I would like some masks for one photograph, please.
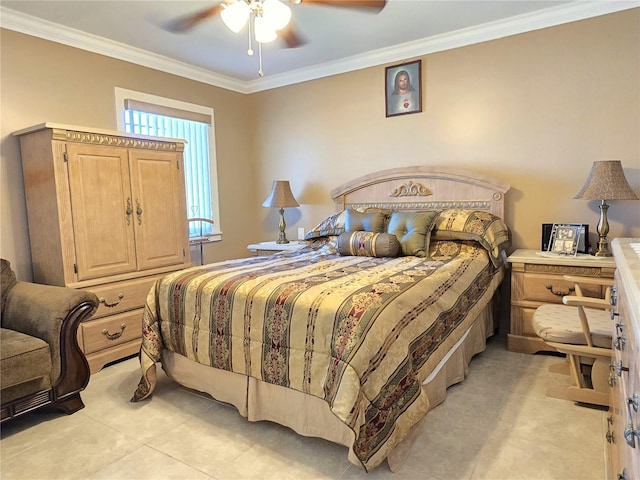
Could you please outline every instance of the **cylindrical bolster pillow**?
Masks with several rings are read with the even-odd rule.
[[[386,233],[379,233],[363,231],[344,232],[338,237],[337,248],[341,255],[379,257],[397,257],[400,251],[400,244],[395,235]]]

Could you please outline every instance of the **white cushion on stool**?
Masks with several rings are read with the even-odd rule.
[[[587,345],[581,326],[577,307],[563,305],[547,304],[537,308],[533,316],[532,323],[535,333],[544,340],[553,342],[578,345]],[[612,348],[612,322],[608,312],[601,310],[585,308],[594,346],[605,348]]]

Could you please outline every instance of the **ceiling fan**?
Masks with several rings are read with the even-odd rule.
[[[306,42],[293,25],[291,8],[286,3],[362,9],[378,13],[385,7],[387,0],[222,0],[220,3],[187,16],[175,20],[166,25],[165,29],[174,33],[185,32],[208,19],[220,16],[224,24],[234,33],[239,33],[247,24],[249,44],[247,53],[253,56],[252,40],[258,44],[259,60],[258,76],[263,76],[262,63],[262,44],[273,41],[279,37],[285,42],[287,48],[294,48],[302,45]]]

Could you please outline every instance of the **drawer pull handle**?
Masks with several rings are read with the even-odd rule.
[[[605,436],[607,442],[611,444],[615,444],[615,439],[614,434],[611,430],[611,428],[613,424],[613,415],[612,417],[611,415],[607,417],[607,432]]]
[[[126,326],[125,324],[121,324],[120,327],[120,331],[115,333],[109,333],[107,329],[103,329],[101,333],[110,340],[115,340],[121,337],[123,334],[125,330]]]
[[[624,350],[624,347],[626,343],[626,336],[623,334],[618,336],[614,339],[613,344],[617,351],[618,350]]]
[[[610,306],[616,306],[617,302],[617,287],[618,286],[614,285],[611,288]]]
[[[118,305],[124,297],[124,293],[120,293],[119,295],[118,293],[118,300],[110,303],[106,301],[105,297],[100,297],[99,299],[99,303],[104,305],[104,306],[108,308],[112,308]]]
[[[620,377],[623,371],[628,372],[629,372],[629,368],[622,365],[622,361],[619,361],[614,363],[610,363],[610,371],[614,373],[616,375]]]
[[[131,203],[131,199],[129,196],[127,199],[127,207],[125,213],[126,213],[126,217],[127,225],[130,225],[131,215],[133,212]]]
[[[636,428],[635,430],[633,424],[632,407],[635,412],[639,411],[638,410],[639,396],[637,392],[631,397],[627,398],[627,424],[624,430],[623,434],[625,438],[626,443],[632,448],[636,448],[636,437],[640,438],[640,433]]]
[[[569,287],[567,291],[554,291],[553,286],[554,285],[546,285],[546,289],[548,289],[553,295],[561,297],[566,296],[571,294],[575,292],[575,287]]]
[[[138,218],[138,224],[141,225],[142,225],[142,216],[143,212],[139,199],[136,198],[135,203],[136,201],[136,214]]]

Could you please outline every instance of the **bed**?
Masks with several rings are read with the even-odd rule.
[[[504,275],[505,248],[509,245],[509,233],[504,221],[504,196],[510,186],[498,180],[470,172],[420,166],[390,169],[360,177],[331,191],[337,210],[308,233],[304,247],[294,252],[238,259],[190,268],[169,275],[156,283],[148,295],[144,313],[140,356],[142,377],[131,401],[142,401],[152,396],[156,378],[156,364],[160,362],[167,375],[182,385],[231,404],[250,421],[268,420],[287,426],[302,435],[319,437],[347,446],[349,461],[370,471],[386,460],[393,471],[405,456],[425,414],[445,399],[447,387],[464,379],[472,356],[484,350],[486,339],[496,330],[496,302]]]

